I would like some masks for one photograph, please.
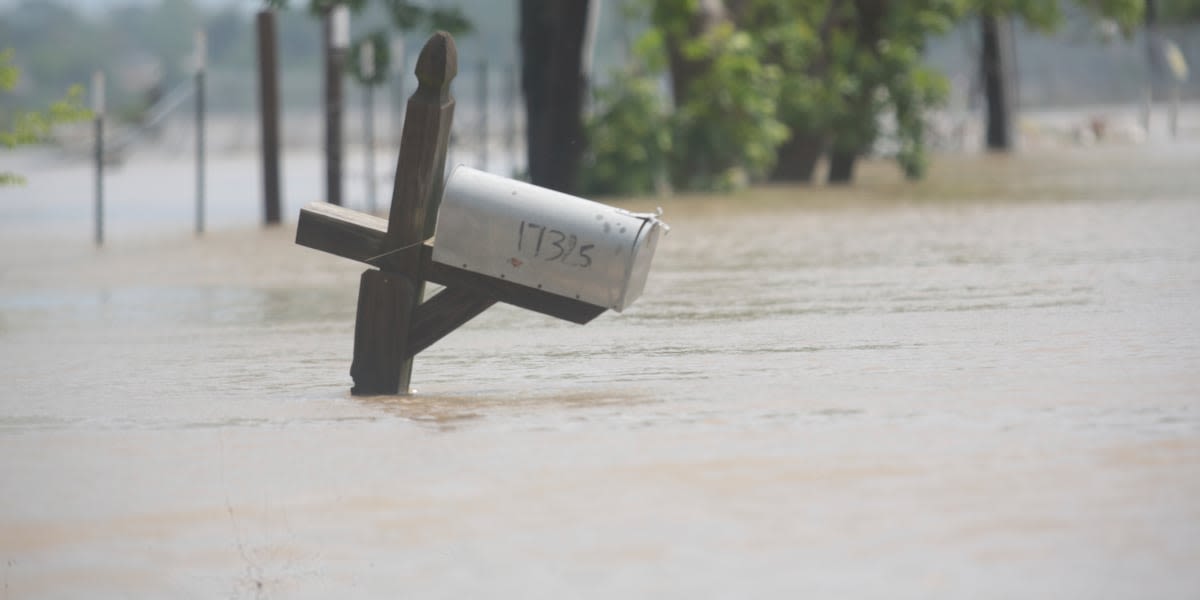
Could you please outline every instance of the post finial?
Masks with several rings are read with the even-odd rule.
[[[437,91],[444,91],[457,73],[457,53],[453,37],[445,31],[438,31],[431,36],[421,51],[416,65],[415,72],[419,83],[419,87]]]

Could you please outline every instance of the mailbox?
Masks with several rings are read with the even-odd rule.
[[[446,183],[438,214],[432,257],[434,262],[494,277],[621,312],[641,295],[659,237],[668,227],[658,219],[659,214],[636,213],[484,172],[460,165],[454,169]]]

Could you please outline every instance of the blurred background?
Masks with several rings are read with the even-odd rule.
[[[1195,107],[1200,85],[1187,71],[1200,55],[1200,2],[1189,0],[1006,2],[970,0],[784,2],[761,0],[597,0],[563,4],[536,0],[235,2],[220,0],[6,0],[0,3],[0,44],[19,76],[0,97],[0,122],[7,130],[26,113],[43,110],[77,85],[89,86],[98,71],[106,74],[107,158],[116,164],[143,155],[188,157],[195,149],[196,31],[205,33],[206,151],[249,156],[261,143],[255,12],[269,12],[276,23],[282,144],[291,153],[319,152],[324,148],[328,89],[323,56],[335,52],[341,86],[339,148],[361,153],[369,136],[380,151],[380,168],[372,176],[356,157],[342,173],[347,180],[371,176],[385,183],[400,135],[404,102],[416,86],[412,68],[421,44],[434,28],[455,32],[460,59],[451,164],[461,162],[566,191],[590,195],[655,193],[667,190],[729,190],[764,181],[852,181],[857,157],[893,159],[906,177],[920,178],[936,153],[1195,139],[1200,133]],[[92,126],[80,121],[39,135],[56,149],[37,160],[80,160],[92,153]],[[331,48],[322,28],[338,3],[350,8],[348,49]],[[373,44],[373,77],[363,79],[360,47]],[[86,88],[73,99],[83,108],[95,108]],[[366,188],[352,184],[349,201],[362,203]]]

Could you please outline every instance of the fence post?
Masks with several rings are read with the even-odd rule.
[[[368,212],[375,213],[376,209],[376,183],[374,153],[374,127],[373,86],[372,79],[375,73],[375,65],[374,44],[369,38],[359,47],[359,71],[365,82],[362,87],[364,91],[363,131],[364,141],[366,191]]]
[[[505,125],[505,145],[508,159],[512,161],[510,167],[511,171],[510,176],[516,177],[518,170],[517,155],[517,111],[519,93],[517,84],[519,73],[517,67],[509,65],[505,72],[506,85],[504,109]]]
[[[479,151],[478,158],[480,170],[488,171],[489,114],[489,91],[488,86],[489,80],[488,65],[486,60],[480,60],[478,64],[478,117]]]
[[[195,199],[196,203],[195,230],[197,235],[203,234],[205,227],[205,85],[206,53],[206,33],[202,30],[198,30],[195,35],[194,49],[195,55],[195,117],[196,139],[196,182]]]
[[[275,17],[274,12],[268,8],[258,12],[256,18],[258,53],[260,121],[261,127],[261,150],[262,154],[264,222],[268,225],[281,223],[279,161],[279,101]]]
[[[95,245],[102,246],[104,239],[104,191],[103,187],[104,155],[104,124],[105,102],[105,79],[103,71],[97,71],[93,74],[92,85],[92,108],[94,115],[94,128],[95,188],[94,195],[95,205],[94,209]]]

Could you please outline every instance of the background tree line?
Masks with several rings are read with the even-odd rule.
[[[828,163],[830,182],[851,181],[856,161],[884,139],[905,175],[918,178],[927,168],[926,116],[946,99],[946,78],[923,63],[927,40],[965,23],[978,29],[982,41],[978,63],[987,102],[989,146],[1003,148],[1011,143],[1011,90],[1004,87],[1004,30],[1015,20],[1033,29],[1051,32],[1063,22],[1064,9],[1081,10],[1127,34],[1148,20],[1167,22],[1200,19],[1200,0],[686,0],[626,0],[620,3],[632,24],[631,56],[594,91],[585,65],[587,22],[595,0],[549,0],[420,2],[407,0],[294,0],[291,10],[279,10],[280,51],[285,68],[318,71],[321,64],[322,34],[318,17],[334,3],[344,1],[360,12],[353,21],[356,37],[385,27],[418,33],[455,23],[475,30],[459,40],[463,56],[486,56],[510,34],[493,25],[513,22],[522,56],[521,86],[526,104],[529,178],[542,185],[572,192],[630,194],[664,189],[729,189],[757,181],[812,181],[822,158]],[[191,32],[202,25],[208,33],[211,65],[251,68],[254,48],[245,7],[203,10],[191,0],[117,6],[99,15],[79,14],[57,0],[26,0],[0,16],[1,45],[20,49],[12,61],[25,72],[25,81],[0,98],[0,125],[10,123],[18,108],[46,105],[106,62],[140,54],[158,59],[164,80],[182,80],[190,66]],[[117,89],[110,103],[132,102]],[[616,43],[611,37],[599,45],[602,52]],[[282,9],[287,2],[266,2]]]

